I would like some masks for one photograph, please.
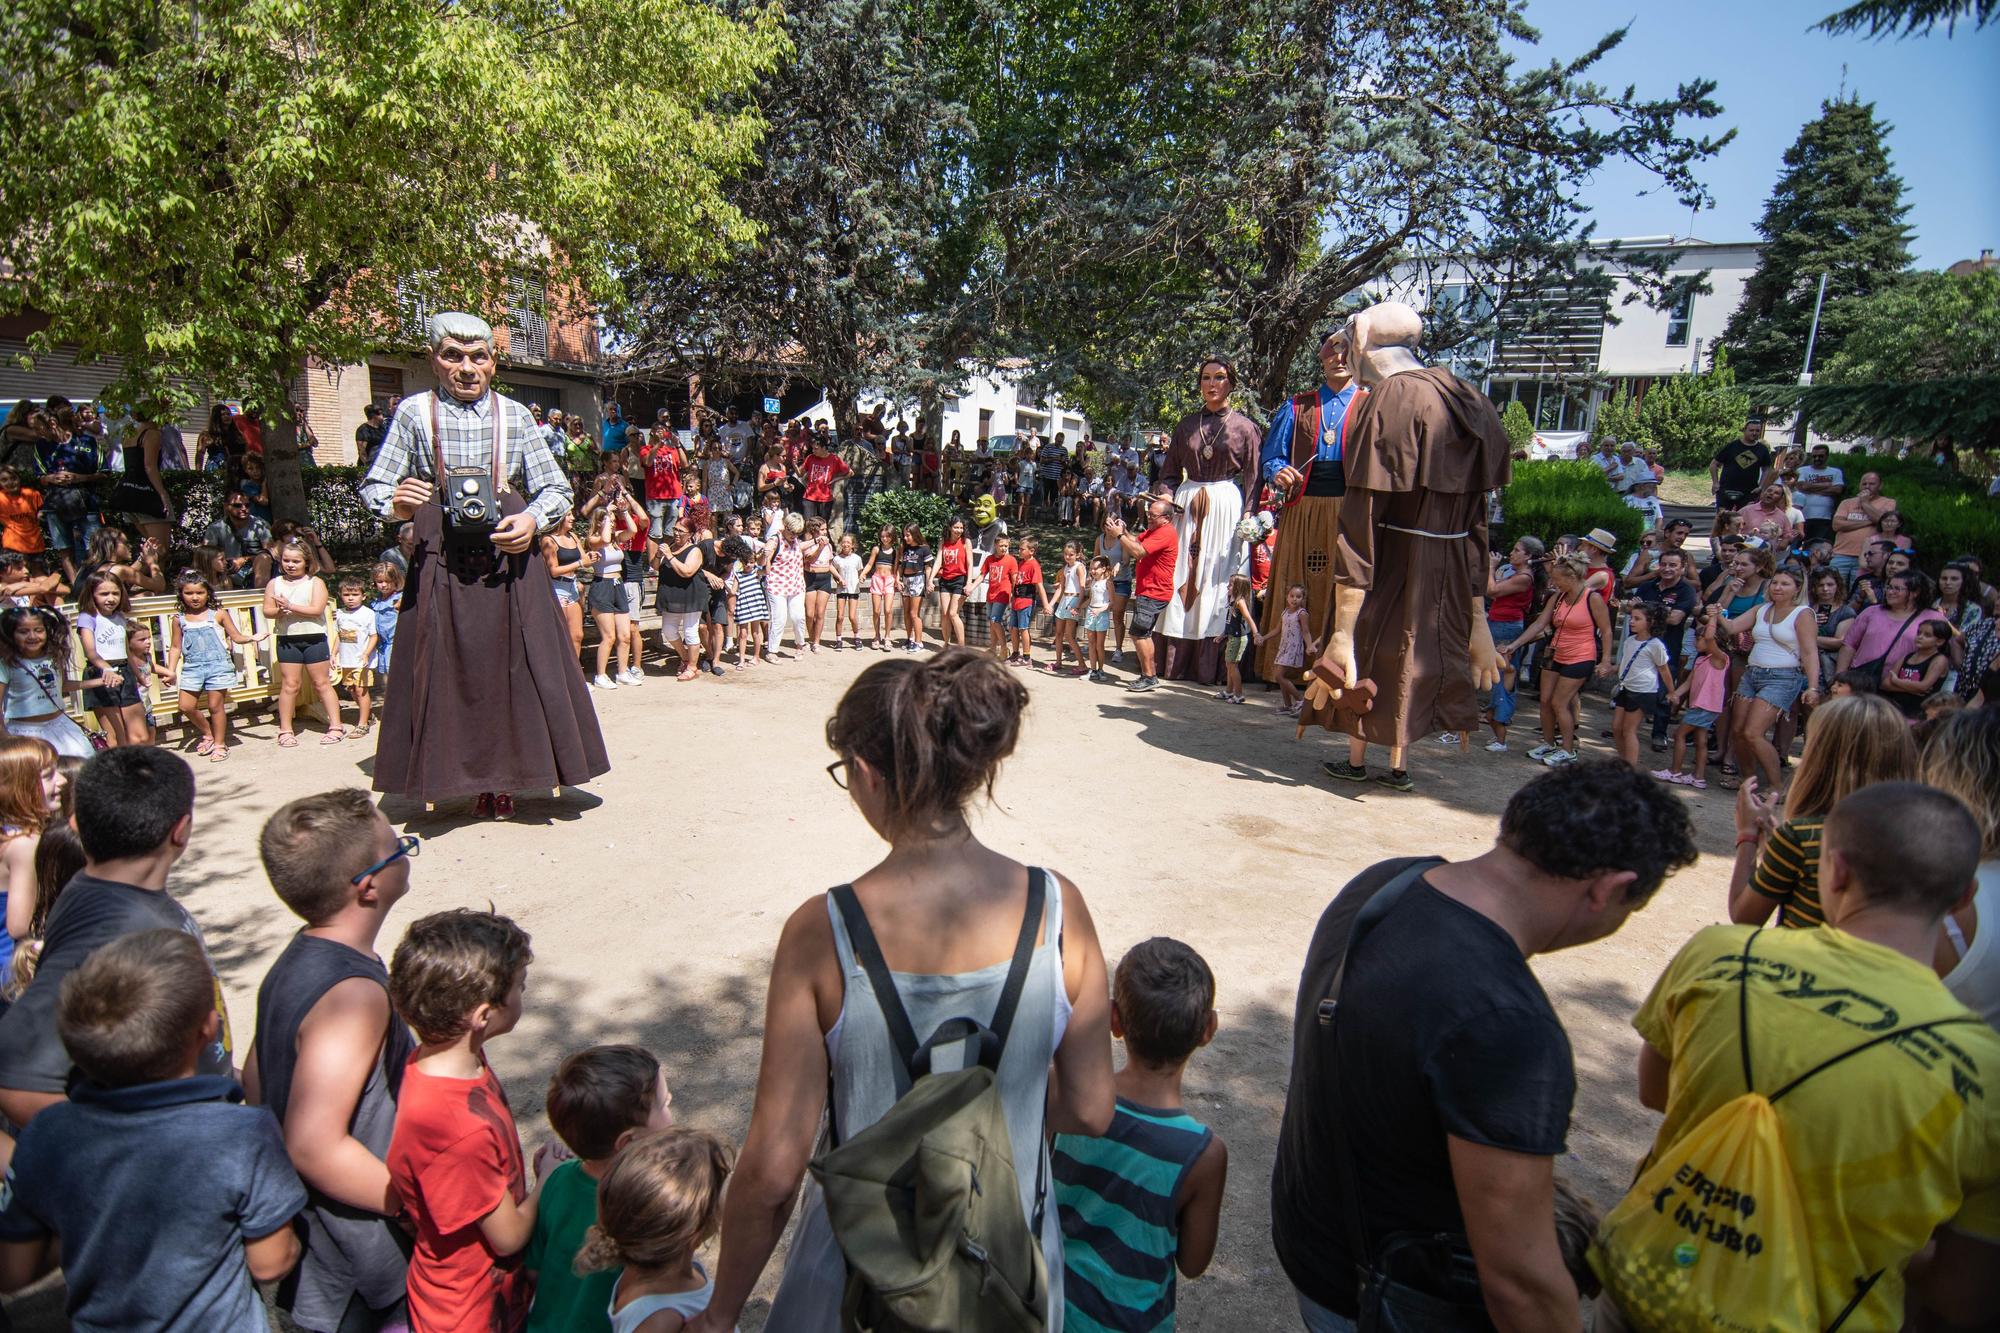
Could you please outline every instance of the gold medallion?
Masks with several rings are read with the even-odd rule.
[[[1214,449],[1212,445],[1204,444],[1201,453],[1204,460],[1211,459],[1214,454]]]
[[[1335,427],[1328,427],[1323,431],[1322,440],[1325,445],[1331,446],[1337,443],[1338,439],[1338,429]]]

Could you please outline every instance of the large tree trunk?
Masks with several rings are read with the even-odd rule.
[[[303,365],[295,365],[278,380],[280,387],[263,408],[265,491],[274,523],[287,520],[309,525],[309,509],[303,481],[301,452],[299,446],[300,424],[295,418],[290,386],[296,379]]]

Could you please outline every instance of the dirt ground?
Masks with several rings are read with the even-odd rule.
[[[410,896],[383,936],[385,956],[409,919],[444,906],[495,904],[531,932],[535,954],[522,1026],[490,1049],[530,1149],[546,1135],[545,1081],[563,1054],[598,1041],[641,1041],[665,1061],[680,1117],[740,1140],[749,1116],[768,966],[782,919],[803,899],[870,866],[881,846],[827,775],[822,725],[847,682],[878,653],[828,653],[681,686],[655,673],[645,686],[596,696],[614,767],[587,791],[525,798],[515,823],[472,822],[461,813],[388,806],[391,817],[425,838]],[[1350,875],[1380,858],[1425,853],[1464,858],[1488,847],[1507,797],[1540,769],[1523,759],[1525,727],[1508,756],[1423,744],[1414,755],[1415,794],[1331,784],[1318,770],[1339,743],[1318,730],[1301,740],[1255,685],[1248,706],[1230,707],[1187,685],[1145,694],[1036,675],[1021,745],[975,825],[992,846],[1071,875],[1091,906],[1110,962],[1143,937],[1168,934],[1198,947],[1218,975],[1221,1033],[1188,1069],[1188,1105],[1229,1143],[1231,1170],[1219,1254],[1205,1277],[1181,1284],[1181,1325],[1192,1331],[1297,1328],[1296,1315],[1268,1239],[1268,1178],[1286,1085],[1296,976],[1317,915]],[[1571,1033],[1580,1087],[1565,1169],[1600,1201],[1615,1198],[1656,1124],[1635,1100],[1633,1010],[1675,949],[1699,926],[1722,918],[1731,841],[1729,794],[1716,789],[1690,798],[1706,854],[1610,941],[1534,962]],[[372,740],[280,752],[268,717],[248,722],[227,765],[195,761],[200,791],[194,843],[171,885],[202,923],[227,990],[239,1060],[251,1034],[256,985],[295,927],[257,867],[255,837],[267,814],[292,796],[345,784],[367,785]],[[783,1255],[778,1256],[744,1319],[746,1333],[759,1328]],[[17,1327],[49,1327],[47,1292],[16,1307]],[[1587,701],[1584,735],[1609,725],[1605,704]]]

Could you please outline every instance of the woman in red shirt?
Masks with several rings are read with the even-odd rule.
[[[851,470],[843,460],[830,453],[826,440],[814,439],[811,452],[800,468],[803,478],[803,512],[808,519],[828,520],[831,516],[833,485],[836,480],[849,475]]]
[[[970,550],[963,518],[952,518],[938,551],[933,571],[934,581],[940,600],[940,627],[945,647],[966,645],[966,637],[961,612],[970,570]]]

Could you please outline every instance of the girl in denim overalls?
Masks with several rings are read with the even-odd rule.
[[[227,758],[227,694],[237,681],[237,669],[229,644],[254,644],[269,636],[269,630],[254,636],[242,634],[228,609],[214,607],[215,588],[205,579],[191,571],[183,576],[176,587],[179,609],[172,619],[168,669],[179,690],[179,708],[202,736],[196,751],[219,763]]]

